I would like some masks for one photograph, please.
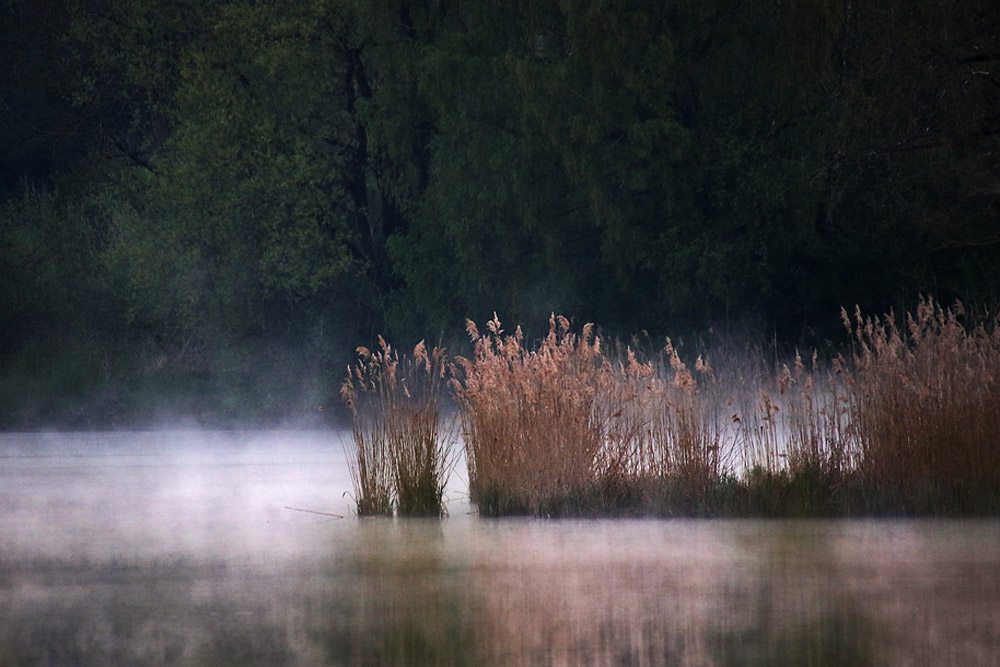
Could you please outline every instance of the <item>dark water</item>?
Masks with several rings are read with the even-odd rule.
[[[0,435],[0,665],[426,665],[757,665],[1000,665],[1000,520],[909,521],[479,520],[463,497],[464,480],[453,479],[447,520],[360,520],[350,514],[350,482],[338,434],[317,432],[155,433]],[[349,515],[341,520],[298,509]]]

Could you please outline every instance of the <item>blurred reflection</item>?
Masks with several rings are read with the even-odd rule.
[[[313,444],[289,448],[287,438],[281,448],[232,446],[177,461],[172,453],[113,454],[117,465],[59,457],[33,458],[0,466],[0,652],[0,665],[731,665],[995,664],[1000,646],[1000,521],[841,521],[481,520],[454,506],[449,520],[333,519],[282,509],[286,505],[332,509],[321,502],[346,474],[327,472],[334,461]]]
[[[200,562],[188,559],[91,562],[74,558],[0,562],[0,665],[126,665],[130,664],[255,665],[310,664],[351,665],[571,665],[898,664],[930,661],[936,664],[988,664],[999,647],[998,562],[977,552],[964,561],[935,541],[931,548],[904,534],[859,551],[866,538],[836,522],[810,524],[693,522],[680,526],[635,522],[620,525],[517,523],[454,531],[439,522],[376,520],[359,522],[346,543],[333,545],[327,558],[275,562]],[[651,534],[645,548],[631,549],[644,531]],[[606,541],[617,534],[625,547]]]
[[[835,557],[829,531],[817,530],[824,522],[774,522],[772,538],[764,543],[748,543],[746,547],[762,549],[763,559],[745,575],[745,585],[727,592],[730,600],[727,628],[723,628],[714,642],[715,664],[850,665],[862,666],[875,663],[873,639],[876,633],[873,620],[864,613],[862,606],[845,584],[850,572],[843,572]]]
[[[447,665],[478,664],[474,650],[476,622],[464,592],[464,572],[450,561],[446,553],[442,523],[436,519],[413,519],[402,521],[380,518],[360,520],[344,560],[336,566],[341,575],[343,587],[334,593],[344,597],[320,601],[310,608],[308,637],[323,648],[324,657],[329,664],[372,665]]]

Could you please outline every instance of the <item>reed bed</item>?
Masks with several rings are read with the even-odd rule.
[[[927,297],[921,300],[915,312],[906,314],[902,327],[891,313],[882,318],[866,317],[856,310],[853,320],[843,311],[844,324],[853,334],[852,372],[848,375],[850,410],[860,454],[857,470],[858,485],[875,498],[874,502],[909,513],[923,513],[937,509],[955,513],[1000,511],[1000,329],[995,321],[969,328],[962,323],[964,310],[960,302],[946,310]]]
[[[380,336],[376,351],[358,347],[359,360],[350,368],[340,394],[352,412],[352,446],[349,459],[357,512],[362,515],[439,516],[444,513],[444,491],[451,468],[456,435],[453,427],[442,413],[447,366],[444,349],[436,348],[428,351],[423,341],[415,347],[411,356],[401,356]]]
[[[766,364],[760,352],[710,365],[711,350],[688,361],[670,339],[656,352],[641,354],[632,347],[604,342],[589,323],[575,333],[566,317],[551,316],[547,336],[529,346],[520,328],[506,334],[495,314],[482,333],[474,322],[466,322],[473,352],[447,365],[441,352],[420,355],[421,377],[434,376],[437,397],[448,365],[468,467],[471,496],[482,515],[527,514],[541,516],[624,514],[723,516],[830,516],[884,514],[1000,514],[1000,329],[995,322],[964,326],[961,303],[946,309],[925,298],[900,326],[891,313],[883,317],[843,316],[852,347],[822,362],[815,353]],[[361,387],[378,400],[355,421],[356,477],[359,513],[385,513],[395,507],[403,515],[404,470],[435,469],[429,458],[403,463],[400,452],[431,451],[441,435],[430,426],[441,422],[425,398],[412,402],[405,383],[398,381],[399,361],[382,340],[380,352],[363,354],[344,393],[355,403]]]

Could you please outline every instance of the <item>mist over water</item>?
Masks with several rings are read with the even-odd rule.
[[[339,432],[229,432],[165,431],[159,432],[17,435],[4,437],[0,473],[6,553],[56,557],[71,554],[92,559],[175,555],[209,560],[238,554],[273,557],[297,544],[282,533],[308,521],[284,508],[290,506],[344,515],[348,513],[350,482]]]
[[[0,628],[0,664],[100,665],[105,664],[845,664],[993,664],[1000,647],[1000,520],[886,520],[772,521],[479,519],[467,502],[461,462],[448,488],[449,516],[443,520],[359,519],[354,515],[341,433],[325,431],[139,432],[0,435]],[[345,515],[344,520],[299,510]]]

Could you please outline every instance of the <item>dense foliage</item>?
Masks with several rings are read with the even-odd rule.
[[[207,421],[305,415],[332,404],[350,351],[384,331],[399,340],[458,340],[465,317],[536,323],[541,333],[551,311],[570,313],[617,333],[737,331],[789,341],[837,335],[840,304],[878,312],[928,293],[995,311],[1000,299],[1000,17],[990,2],[808,0],[804,2],[528,0],[298,0],[270,5],[252,0],[0,0],[0,366],[0,422],[9,425],[131,422],[180,413]]]

